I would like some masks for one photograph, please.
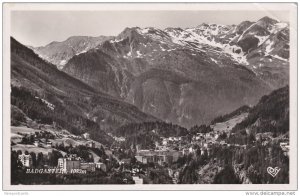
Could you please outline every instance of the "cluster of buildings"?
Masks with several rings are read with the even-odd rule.
[[[212,152],[212,148],[214,145],[230,147],[232,145],[227,143],[226,144],[225,138],[221,137],[226,134],[226,138],[228,134],[226,131],[216,130],[218,131],[213,131],[205,133],[197,133],[189,138],[185,136],[181,137],[177,137],[161,138],[162,139],[161,146],[160,145],[156,145],[156,149],[160,149],[153,151],[157,154],[162,154],[161,151],[165,152],[169,152],[170,153],[165,153],[166,155],[166,159],[170,158],[169,157],[168,154],[175,154],[171,152],[177,151],[179,151],[180,156],[186,155],[189,154],[194,153],[198,150],[203,156],[206,152],[208,156],[210,156]],[[143,153],[140,152],[136,158],[141,162],[145,162],[146,164],[146,159],[149,160],[149,155],[147,156]],[[176,159],[172,160],[176,161]]]
[[[179,151],[173,150],[138,150],[135,157],[137,161],[138,161],[145,164],[150,163],[157,163],[161,165],[165,164],[163,163],[170,164],[177,161],[179,157],[183,156],[183,153]]]
[[[52,142],[51,141],[47,141],[44,139],[38,139],[34,141],[33,145],[37,147],[42,147],[51,148],[52,146]]]
[[[216,143],[220,140],[221,136],[221,135],[226,134],[226,135],[228,134],[224,131],[211,131],[213,132],[203,133],[197,133],[197,134],[193,136],[192,141],[193,142],[201,141],[205,141],[207,143],[211,142],[212,143]]]
[[[185,137],[169,137],[167,138],[161,137],[161,142],[156,142],[156,146],[155,150],[140,150],[137,148],[135,159],[138,161],[145,164],[148,163],[157,163],[161,165],[165,163],[170,164],[177,161],[179,157],[186,155],[191,154],[198,152],[202,155],[206,154],[206,152],[209,157],[212,154],[214,146],[219,146],[230,147],[232,146],[246,149],[248,145],[231,144],[227,143],[226,139],[228,135],[232,135],[235,133],[230,133],[220,130],[216,130],[218,131],[213,131],[205,133],[197,133],[189,138]],[[285,144],[280,145],[287,155],[289,146]],[[267,134],[258,137],[263,137],[264,140],[270,136]]]
[[[112,135],[114,134],[108,133],[108,135],[112,137],[116,142],[123,142],[127,139],[124,137],[119,137]]]
[[[273,136],[272,138],[272,133],[270,132],[267,132],[263,133],[257,133],[255,136],[256,141],[260,141],[263,146],[269,145],[268,144],[270,141],[271,143]]]
[[[169,143],[178,142],[182,140],[182,137],[171,137],[167,138],[161,138],[163,139],[162,142],[163,145],[167,145]]]
[[[106,172],[106,166],[104,163],[98,162],[99,163],[91,162],[84,162],[79,156],[78,158],[76,154],[70,154],[66,156],[66,157],[58,159],[58,163],[57,167],[66,171],[69,171],[79,169],[85,170],[90,172],[94,172],[96,169],[100,169],[105,172]]]
[[[195,153],[199,146],[202,154],[206,153],[211,154],[211,148],[216,139],[215,138],[211,139],[213,137],[210,133],[204,134],[200,133],[190,138],[185,136],[179,137],[170,137],[166,138],[161,136],[161,142],[156,142],[155,150],[139,150],[139,146],[137,146],[135,159],[138,161],[145,164],[150,163],[157,163],[161,165],[166,164],[171,164],[177,161],[179,157],[192,153]]]
[[[155,149],[165,151],[171,149],[176,149],[180,147],[182,145],[186,143],[191,143],[189,142],[188,142],[185,136],[181,136],[183,137],[172,137],[164,138],[166,137],[161,137],[161,142],[156,142],[155,145],[156,146]]]
[[[100,169],[105,172],[106,172],[106,166],[105,164],[100,162],[96,163],[92,162],[84,162],[79,156],[78,158],[76,154],[70,154],[63,158],[59,158],[58,161],[57,169],[61,169],[68,172],[72,170],[80,169],[85,170],[90,172],[94,172],[96,169]],[[32,167],[32,158],[30,154],[26,155],[27,154],[20,154],[18,157],[19,161],[21,162],[24,167]]]
[[[90,140],[90,135],[89,133],[85,133],[81,135],[83,136],[82,137],[78,136],[69,135],[68,138],[77,139],[75,140],[80,139],[84,138],[85,139],[89,141],[86,142],[86,146],[91,148],[95,148],[96,146],[94,141]],[[47,140],[44,138],[40,139],[35,139],[33,144],[34,146],[39,147],[49,148],[53,147],[53,143],[51,141]]]

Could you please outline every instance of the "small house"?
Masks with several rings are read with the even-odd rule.
[[[81,135],[84,137],[82,138],[86,139],[90,139],[90,134],[89,133],[85,133]]]

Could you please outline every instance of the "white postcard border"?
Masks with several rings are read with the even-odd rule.
[[[3,6],[3,85],[3,133],[2,137],[3,143],[3,157],[2,161],[3,177],[3,190],[69,190],[215,190],[281,190],[297,190],[298,159],[297,154],[297,149],[298,145],[297,138],[297,72],[297,45],[298,41],[297,36],[297,3],[4,3]],[[290,103],[290,184],[242,184],[224,185],[216,184],[178,185],[180,184],[172,185],[10,185],[10,138],[10,110],[10,12],[16,10],[40,10],[48,11],[53,10],[58,11],[60,10],[89,11],[112,10],[110,11],[125,10],[154,10],[237,10],[239,11],[260,10],[268,12],[268,10],[290,11]]]

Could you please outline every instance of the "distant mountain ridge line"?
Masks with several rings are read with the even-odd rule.
[[[153,27],[141,29],[137,27],[127,28],[113,39],[106,40],[95,48],[71,58],[62,70],[67,73],[92,86],[135,105],[143,111],[165,120],[188,127],[197,124],[207,123],[212,120],[215,116],[224,114],[243,105],[254,105],[260,97],[275,89],[284,86],[288,81],[288,60],[281,57],[285,56],[287,59],[289,55],[288,36],[288,28],[286,24],[282,24],[268,18],[263,18],[256,23],[244,22],[230,29],[223,26],[213,25],[209,26],[205,24],[194,29],[183,30],[178,28],[168,28],[164,31]]]
[[[110,96],[136,106],[142,111],[163,120],[187,127],[210,122],[215,116],[223,115],[243,105],[252,105],[258,102],[260,97],[276,89],[287,85],[289,80],[289,24],[281,23],[268,17],[264,17],[256,22],[243,22],[237,25],[200,24],[195,28],[167,28],[163,30],[154,27],[142,28],[136,27],[124,29],[118,36],[101,38],[95,43],[84,36],[79,37],[73,36],[64,42],[52,44],[50,48],[43,48],[43,54],[33,50],[43,59],[57,65],[59,69],[93,88]]]
[[[43,58],[46,60],[55,64],[60,68],[64,66],[70,58],[76,54],[71,55],[71,57],[65,58],[68,60],[62,60],[60,59],[60,61],[56,60],[51,59],[56,57],[51,57],[51,54],[56,55],[49,51],[49,55],[47,55],[47,51],[43,51],[50,47],[56,44],[63,44],[68,41],[74,39],[96,39],[100,38],[102,41],[90,47],[88,50],[82,49],[78,52],[77,50],[76,55],[89,50],[92,49],[96,48],[104,42],[107,41],[115,40],[120,34],[116,36],[101,36],[103,35],[97,36],[72,36],[68,38],[64,41],[57,42],[57,41],[52,42],[44,46],[38,47],[30,47]],[[146,30],[147,29],[151,29],[169,34],[167,32],[171,30],[176,30],[183,31],[185,32],[193,29],[196,30],[202,29],[206,27],[213,28],[217,28],[222,30],[227,29],[227,32],[230,32],[235,28],[248,21],[244,21],[238,25],[225,25],[210,23],[203,23],[194,27],[181,28],[179,27],[169,27],[162,29],[161,29],[154,27],[147,27],[143,28],[139,27],[127,27],[122,31],[126,31],[126,29],[136,29],[142,32]],[[252,24],[252,25],[262,20],[271,21],[275,21],[275,20],[268,17],[265,17],[255,22],[248,22]],[[238,42],[240,40],[243,34],[239,37],[239,38]],[[212,33],[216,32],[215,31],[215,30],[211,32]],[[62,57],[58,57],[56,58],[61,58]]]
[[[229,24],[225,25],[220,23],[216,23],[204,22],[199,25],[189,27],[185,27],[185,28],[177,26],[178,27],[169,27],[161,28],[149,26],[143,27],[137,26],[127,27],[124,29],[129,28],[137,28],[142,29],[153,28],[164,31],[168,29],[177,29],[184,30],[194,28],[198,28],[204,25],[212,25],[230,27],[234,27],[240,25],[238,24]],[[50,45],[54,43],[61,43],[68,40],[68,39],[76,37],[80,37],[95,38],[103,36],[104,37],[112,37],[112,39],[118,36],[119,35],[101,35],[97,36],[85,35],[72,35],[60,41],[51,41],[50,43],[38,46],[25,45],[30,48],[37,48],[44,47],[48,45]],[[280,22],[289,24],[289,21],[282,21],[274,19],[272,20],[276,20],[278,23]],[[254,23],[256,22],[250,21],[246,20],[240,23],[240,24],[245,22]],[[267,16],[265,16],[268,18],[271,18]],[[257,22],[258,21],[260,20],[255,21]]]

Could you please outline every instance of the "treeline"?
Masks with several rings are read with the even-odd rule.
[[[235,168],[235,175],[238,176],[240,172],[244,171],[247,175],[246,177],[254,184],[280,183],[285,184],[289,183],[289,157],[285,156],[282,150],[278,144],[271,144],[264,146],[258,144],[255,146],[247,146],[247,149],[237,147],[221,148],[218,147],[213,149],[213,153],[216,158],[219,165],[229,171],[229,168],[226,169],[227,166],[231,167],[232,169]],[[280,167],[280,173],[274,178],[267,173],[267,167]],[[215,182],[227,182],[219,179],[215,179]],[[226,172],[223,173],[225,176]]]
[[[179,176],[178,183],[181,184],[197,184],[199,179],[198,171],[200,167],[204,166],[204,165],[208,164],[209,160],[207,151],[206,150],[204,154],[201,154],[200,149],[197,149],[195,154],[190,154],[179,158],[177,162],[172,167],[179,168],[183,166],[183,169],[180,171]]]
[[[282,184],[289,184],[289,157],[285,156],[283,152],[278,144],[271,144],[267,146],[262,146],[258,145],[254,147],[250,147],[246,149],[236,149],[233,154],[232,160],[234,160],[233,164],[239,164],[240,168],[238,169],[243,169],[247,174],[248,178],[250,179],[253,184],[265,184],[269,183]],[[267,167],[279,167],[280,171],[275,179],[267,173]]]
[[[259,103],[250,110],[249,114],[246,119],[245,119],[240,123],[235,126],[232,131],[235,132],[247,128],[255,123],[259,123],[255,128],[255,133],[264,132],[270,132],[274,133],[274,136],[287,133],[289,130],[289,86],[287,86],[274,91],[271,94],[264,96],[260,99]]]
[[[244,145],[253,144],[256,140],[255,134],[253,133],[247,134],[247,132],[243,129],[244,130],[240,130],[233,135],[234,134],[230,134],[226,139],[226,142],[230,144],[235,144]]]
[[[55,106],[54,110],[49,109],[46,104],[42,102],[41,98],[38,98],[38,94],[30,92],[24,88],[20,88],[12,86],[11,97],[11,104],[15,106],[21,110],[25,114],[30,118],[40,123],[45,124],[51,124],[54,122],[60,127],[65,129],[76,135],[79,135],[86,132],[90,133],[91,138],[102,143],[107,144],[113,140],[102,130],[101,130],[98,124],[94,122],[79,114],[79,111],[73,111],[72,103],[64,102],[64,105],[55,102]],[[20,119],[19,115],[15,116],[16,112],[14,112],[11,117],[12,121],[12,125],[16,125]]]
[[[191,134],[195,135],[197,133],[201,133],[206,134],[204,133],[212,132],[213,130],[210,126],[204,125],[199,125],[201,126],[196,125],[192,127],[191,127],[189,131]]]
[[[186,155],[178,159],[178,161],[172,165],[172,169],[180,169],[179,179],[179,183],[184,184],[188,184],[203,183],[203,179],[206,178],[207,182],[218,184],[235,184],[244,183],[247,179],[254,184],[265,184],[269,183],[276,184],[289,184],[289,159],[283,152],[278,144],[270,144],[266,146],[259,145],[255,146],[247,146],[246,149],[238,147],[230,147],[214,146],[211,148],[210,155],[205,151],[202,155],[197,148],[194,154]],[[280,168],[280,170],[275,179],[267,173],[267,167]],[[203,174],[199,174],[199,171],[205,167],[207,168]]]
[[[240,180],[238,178],[235,174],[235,172],[232,166],[228,165],[227,165],[214,177],[213,184],[241,184]]]
[[[222,115],[218,117],[216,117],[213,121],[212,119],[211,124],[219,123],[220,122],[224,122],[230,119],[235,116],[237,116],[243,113],[248,112],[249,112],[251,108],[249,106],[245,105],[243,106],[242,106],[236,110],[228,114]]]
[[[37,98],[37,94],[32,94],[31,92],[27,91],[23,88],[20,88],[12,86],[11,89],[11,104],[22,110],[29,118],[36,120],[41,123],[48,124],[52,124],[53,122],[53,116],[54,112],[49,108],[47,106],[45,103],[43,103],[41,99]],[[12,113],[11,120],[12,118],[12,123],[13,125],[15,121],[23,121],[24,123],[25,119],[24,118],[20,118],[19,115],[15,116],[18,113],[14,112],[16,113]]]
[[[172,179],[168,174],[168,173],[167,169],[159,168],[152,168],[150,169],[149,170],[148,175],[144,178],[145,180],[144,184],[174,184],[172,183]]]
[[[18,126],[22,124],[22,123],[26,123],[26,116],[20,109],[13,105],[11,105],[11,125],[14,126]]]

